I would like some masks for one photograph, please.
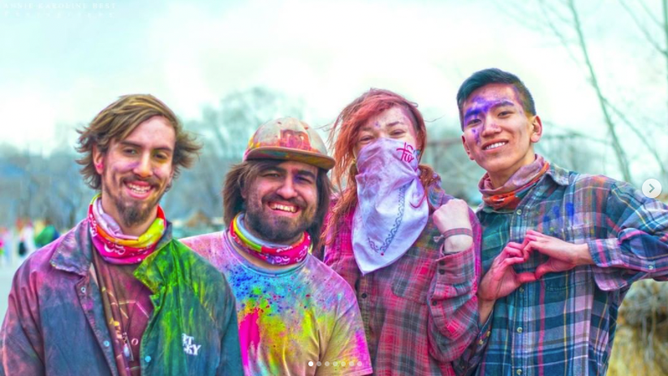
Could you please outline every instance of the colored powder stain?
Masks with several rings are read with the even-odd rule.
[[[542,219],[542,229],[538,229],[538,231],[545,233],[547,233],[547,231],[550,227],[550,219],[549,215],[544,215]]]
[[[260,333],[258,324],[259,318],[259,311],[256,309],[244,317],[241,317],[239,321],[239,335],[240,343],[242,344],[241,349],[242,360],[246,368],[249,364],[249,356],[248,352],[257,353],[257,349],[260,343]]]
[[[560,228],[562,228],[563,219],[561,218],[560,211],[559,207],[555,206],[552,210],[554,216],[557,221],[559,229]]]
[[[565,207],[566,211],[566,213],[569,219],[573,219],[575,210],[574,208],[574,204],[572,203],[567,203]]]

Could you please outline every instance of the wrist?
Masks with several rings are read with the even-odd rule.
[[[445,239],[443,246],[443,254],[460,252],[470,248],[473,243],[473,240],[471,236],[461,234],[457,235],[451,236]]]
[[[593,260],[589,247],[587,243],[583,243],[581,244],[576,244],[577,249],[577,253],[576,254],[578,255],[577,260],[578,265],[594,265],[595,263]]]

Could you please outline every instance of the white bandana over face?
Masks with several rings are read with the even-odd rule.
[[[356,177],[358,201],[353,218],[352,235],[353,252],[362,276],[391,264],[400,258],[418,238],[428,221],[429,211],[424,189],[419,177],[417,152],[413,146],[404,142],[388,138],[380,138],[374,142],[362,148],[357,159],[357,168],[359,173]]]

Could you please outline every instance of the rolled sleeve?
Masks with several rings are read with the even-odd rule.
[[[645,278],[653,278],[657,280],[668,280],[668,207],[661,202],[643,197],[635,190],[624,183],[620,183],[611,190],[607,200],[605,213],[611,236],[606,239],[595,239],[587,242],[592,259],[596,266],[593,270],[596,282],[601,290],[608,291],[624,288],[636,281]]]
[[[474,339],[478,328],[478,305],[476,295],[480,269],[479,265],[480,229],[476,220],[473,227],[474,239],[472,246],[461,252],[444,255],[436,261],[437,265],[435,275],[431,283],[428,303],[429,307],[429,316],[428,320],[430,352],[433,357],[441,361],[452,361],[460,356]]]

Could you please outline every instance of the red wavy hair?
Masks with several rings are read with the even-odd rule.
[[[357,206],[357,190],[355,177],[358,173],[353,152],[361,127],[371,118],[398,105],[405,110],[413,122],[417,136],[417,147],[422,157],[427,142],[427,138],[425,122],[415,103],[407,100],[400,95],[388,90],[372,88],[346,106],[338,116],[330,131],[328,141],[333,147],[333,156],[335,164],[332,170],[332,181],[341,193],[334,205],[327,224],[327,230],[323,234],[323,240],[329,243],[333,238],[327,239],[327,233],[336,234],[343,222],[343,218]],[[419,164],[420,179],[427,195],[427,189],[436,179],[433,169],[427,165]],[[345,183],[345,189],[342,189],[342,183]],[[434,209],[430,204],[430,213]]]

